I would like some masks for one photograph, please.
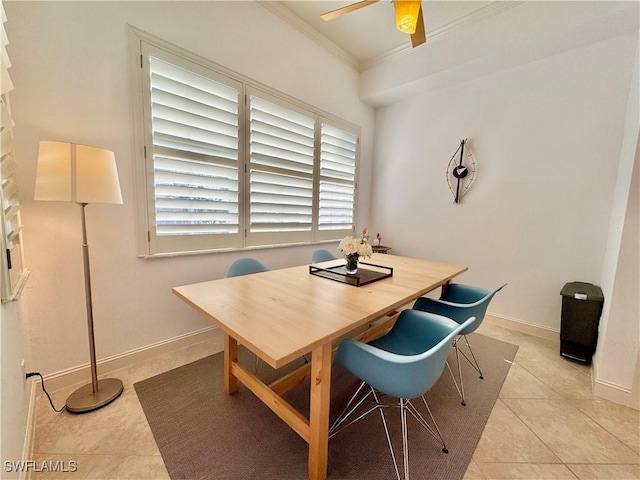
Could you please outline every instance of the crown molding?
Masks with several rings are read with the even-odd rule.
[[[280,1],[258,0],[259,4],[292,26],[342,61],[355,70],[360,71],[360,62],[353,56],[337,45],[284,5]]]

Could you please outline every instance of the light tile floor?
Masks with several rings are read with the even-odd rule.
[[[557,343],[483,322],[479,332],[520,346],[519,350],[465,476],[465,480],[488,479],[640,479],[640,415],[638,411],[603,400],[591,394],[589,368],[564,360],[559,356]],[[133,387],[136,382],[219,351],[222,347],[222,338],[167,353],[110,374],[124,381],[125,387],[122,397],[104,409],[81,415],[53,413],[45,396],[38,396],[33,460],[39,465],[48,460],[68,468],[72,460],[78,471],[66,473],[31,473],[32,480],[68,478],[74,480],[149,479],[160,480],[169,478]],[[60,406],[77,385],[51,393],[56,405]]]

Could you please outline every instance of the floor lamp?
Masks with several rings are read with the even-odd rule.
[[[67,410],[76,413],[88,412],[106,405],[116,399],[123,392],[123,384],[120,380],[111,378],[98,380],[95,348],[90,270],[85,217],[85,209],[88,203],[101,203],[122,204],[122,200],[114,154],[110,151],[85,145],[47,141],[41,141],[39,147],[34,200],[76,202],[81,208],[84,274],[88,331],[89,335],[90,361],[92,382],[74,391],[66,401]]]

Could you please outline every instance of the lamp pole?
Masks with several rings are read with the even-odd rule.
[[[87,203],[80,203],[81,210],[82,230],[82,235],[83,241],[82,245],[84,270],[85,290],[88,330],[90,351],[92,386],[93,393],[98,392],[97,367],[95,348],[95,341],[93,323],[93,311],[91,285],[89,252],[86,228],[86,217],[85,212]]]
[[[66,402],[67,411],[78,413],[82,413],[97,409],[115,400],[123,392],[123,383],[118,379],[110,378],[99,381],[97,377],[97,368],[93,320],[93,312],[91,286],[89,252],[86,228],[86,219],[85,210],[88,203],[78,203],[81,208],[82,232],[83,244],[82,242],[85,288],[87,319],[89,339],[91,376],[92,382],[78,389],[69,396]]]

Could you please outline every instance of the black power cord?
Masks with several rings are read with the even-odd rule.
[[[46,395],[52,408],[55,412],[61,412],[66,409],[66,405],[59,409],[57,409],[54,405],[50,395],[49,394],[46,389],[44,383],[44,379],[42,375],[38,372],[28,372],[30,373],[26,373],[26,379],[30,379],[28,378],[35,376],[39,376],[41,381],[41,385],[42,389]]]

